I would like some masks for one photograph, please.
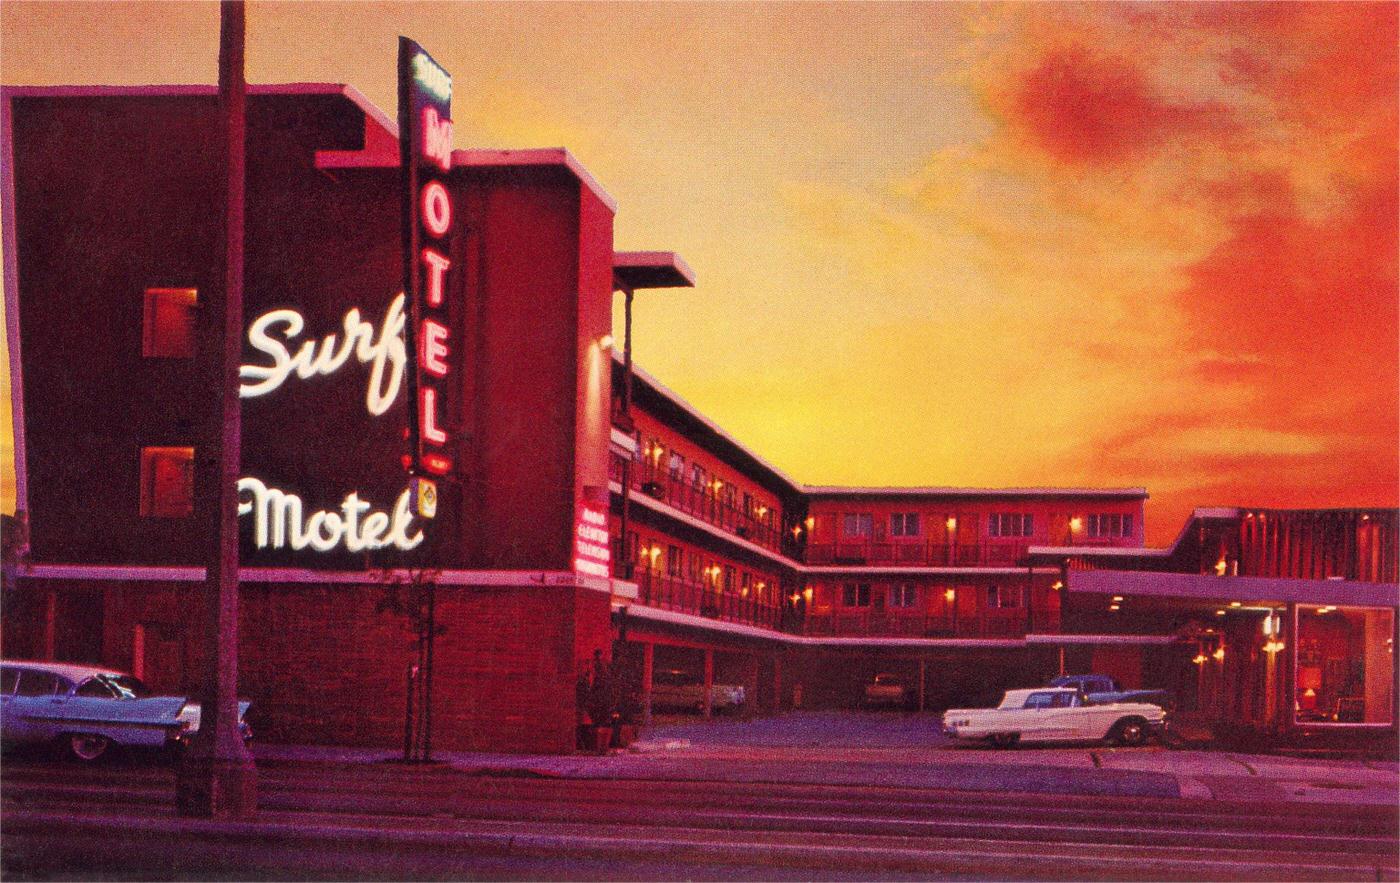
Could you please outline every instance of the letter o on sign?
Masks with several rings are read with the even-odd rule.
[[[421,195],[422,220],[427,230],[435,237],[441,237],[447,233],[451,220],[451,205],[447,191],[442,182],[434,180],[429,182],[423,187]]]

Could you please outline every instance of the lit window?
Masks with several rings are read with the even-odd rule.
[[[669,472],[672,479],[677,481],[682,480],[684,472],[685,462],[685,458],[681,455],[673,451],[670,456],[669,465]]]
[[[863,606],[870,606],[870,584],[844,583],[842,589],[842,597],[843,605],[849,607]]]
[[[1027,537],[1032,536],[1034,523],[1032,514],[1026,513],[994,513],[989,515],[988,524],[988,535],[992,537]]]
[[[1088,536],[1094,538],[1133,537],[1133,520],[1131,515],[1113,514],[1094,514],[1088,516]]]
[[[987,598],[987,607],[992,608],[1015,608],[1020,606],[1020,590],[1013,588],[993,585],[988,587]]]
[[[891,587],[889,595],[889,606],[896,608],[912,608],[917,606],[918,591],[916,586],[912,584],[898,584]]]
[[[193,447],[146,447],[141,450],[140,477],[140,516],[181,518],[190,516],[193,511]]]
[[[870,537],[873,523],[871,514],[866,513],[845,514],[843,521],[843,531],[846,537]]]
[[[143,357],[188,358],[194,356],[194,318],[197,301],[197,290],[192,288],[147,288],[144,294],[143,327]]]
[[[897,537],[914,537],[920,535],[919,513],[892,513],[891,518],[891,535]]]

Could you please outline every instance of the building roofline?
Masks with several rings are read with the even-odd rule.
[[[634,361],[632,365],[634,380],[640,380],[699,423],[735,448],[789,487],[795,493],[804,493],[804,486],[756,453],[692,405],[678,394],[663,384],[653,375],[641,368]],[[620,366],[623,362],[623,355],[614,350],[614,362]]]
[[[1149,495],[1145,488],[1106,488],[1026,487],[992,488],[942,486],[912,486],[908,487],[888,486],[803,486],[803,492],[813,497],[890,496],[904,497],[915,496],[951,496],[968,497],[991,496],[1006,497],[1010,496],[1027,497],[1047,496],[1056,497],[1106,497],[1132,499],[1146,499]]]
[[[470,167],[557,165],[567,169],[596,197],[615,213],[618,207],[615,200],[565,147],[513,150],[453,150],[453,166]],[[153,84],[149,85],[92,85],[0,86],[0,97],[48,97],[69,98],[116,97],[217,97],[218,86],[206,84]],[[249,84],[247,94],[253,96],[339,95],[345,97],[366,114],[368,126],[371,120],[388,139],[398,140],[398,123],[353,86],[339,83],[298,82],[273,84]],[[398,167],[398,154],[372,153],[351,160],[358,151],[328,151],[322,153],[339,158],[326,160],[327,164],[336,167]],[[367,134],[366,143],[374,141]]]

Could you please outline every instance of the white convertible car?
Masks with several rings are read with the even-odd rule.
[[[1062,741],[1109,740],[1124,745],[1140,745],[1151,735],[1160,735],[1165,729],[1166,712],[1160,706],[1144,703],[1115,702],[1106,704],[1091,704],[1074,688],[1051,688],[1008,690],[997,708],[949,709],[943,716],[943,730],[957,739],[985,740],[999,746],[1010,746],[1019,741]]]
[[[130,674],[89,665],[5,660],[0,663],[0,741],[7,745],[58,743],[75,759],[91,762],[105,755],[111,745],[162,747],[186,742],[200,726],[200,705],[181,696],[157,696]],[[246,742],[252,734],[243,717],[251,703],[239,701],[239,726]]]

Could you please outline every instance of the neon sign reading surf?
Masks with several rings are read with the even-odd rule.
[[[405,325],[404,296],[401,292],[391,302],[378,328],[363,319],[358,308],[351,308],[342,321],[343,339],[335,333],[325,335],[320,342],[307,340],[292,354],[291,348],[306,324],[300,312],[293,309],[277,309],[259,316],[249,325],[248,342],[252,348],[270,357],[271,364],[240,364],[240,398],[255,398],[275,391],[293,374],[302,379],[331,375],[345,365],[353,354],[359,363],[371,365],[366,394],[366,408],[372,416],[380,416],[388,410],[398,396],[406,364],[403,330]]]

